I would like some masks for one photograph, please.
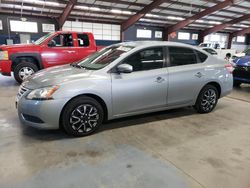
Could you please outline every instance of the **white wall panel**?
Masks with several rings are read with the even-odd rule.
[[[93,24],[91,23],[86,22],[82,22],[82,27],[85,28],[93,28]]]
[[[102,40],[103,39],[102,35],[99,35],[95,34],[94,36],[96,40]]]
[[[91,28],[83,28],[82,31],[85,32],[89,32],[93,33],[93,29]]]
[[[73,27],[76,28],[82,28],[82,22],[72,22],[72,29]]]
[[[112,31],[110,30],[103,30],[103,35],[111,35]]]
[[[93,23],[85,22],[78,22],[66,21],[62,29],[64,30],[62,31],[68,31],[87,32],[91,32],[93,33],[96,40],[120,40],[120,25],[108,24]]]
[[[111,28],[111,24],[103,24],[103,29],[107,29],[111,30],[112,26]]]
[[[66,21],[63,26],[64,27],[71,27],[72,26],[72,22],[70,21]]]
[[[103,40],[112,40],[112,36],[110,35],[103,35]]]
[[[81,28],[77,27],[72,27],[72,31],[82,32],[82,28],[80,27]]]
[[[95,34],[102,35],[102,30],[100,29],[95,29],[94,27],[93,32]]]
[[[102,29],[102,24],[94,23],[93,25],[93,29],[94,28]]]
[[[120,31],[112,30],[112,35],[120,36],[118,35],[120,35]]]
[[[112,40],[120,40],[120,36],[112,36]]]

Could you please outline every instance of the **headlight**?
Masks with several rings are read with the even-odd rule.
[[[53,94],[56,93],[54,92],[60,88],[57,86],[51,86],[53,87],[48,87],[36,89],[32,91],[28,94],[26,98],[32,100],[48,100],[53,99]]]
[[[8,55],[8,51],[0,51],[0,60],[8,60],[9,59]]]

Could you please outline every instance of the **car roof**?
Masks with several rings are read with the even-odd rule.
[[[126,46],[139,47],[144,46],[142,47],[158,46],[156,45],[163,46],[171,46],[184,47],[188,47],[195,48],[194,46],[187,44],[177,42],[161,41],[135,41],[131,42],[124,42],[116,44],[117,45],[122,45]]]

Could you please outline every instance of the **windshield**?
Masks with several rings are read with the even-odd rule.
[[[52,35],[54,34],[52,33],[48,33],[48,34],[40,38],[34,42],[34,44],[39,45],[42,43]]]
[[[80,67],[88,69],[95,70],[101,69],[111,63],[122,55],[134,48],[130,46],[118,45],[120,46],[113,46],[102,49],[102,50],[91,55],[81,61],[77,63],[77,66]]]

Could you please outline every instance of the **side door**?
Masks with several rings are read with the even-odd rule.
[[[199,57],[197,53],[203,54],[203,62],[207,57],[206,55],[198,51],[196,51],[190,48],[184,47],[173,47],[169,46],[168,49],[169,58],[168,65],[169,66],[168,71],[169,78],[168,97],[168,106],[188,105],[193,103],[195,101],[198,94],[200,90],[203,86],[205,81],[205,70],[204,66]]]
[[[77,51],[74,45],[73,36],[71,33],[63,33],[56,36],[55,36],[49,41],[47,46],[44,46],[41,52],[41,57],[42,55],[43,60],[47,65],[48,67],[57,65],[61,65],[71,63],[75,61],[76,61],[77,53]]]
[[[88,34],[84,33],[78,33],[76,34],[77,40],[77,49],[78,55],[77,59],[80,60],[95,52],[96,52],[96,46],[92,44],[91,45],[92,40],[90,40]]]
[[[133,68],[133,73],[111,73],[112,83],[112,92],[113,116],[119,116],[127,114],[134,114],[140,111],[149,111],[155,108],[166,106],[167,98],[167,90],[168,86],[167,77],[167,68],[164,67],[165,63],[165,56],[164,54],[165,48],[161,47],[154,47],[141,50],[131,55],[125,59],[122,63],[131,65]]]

